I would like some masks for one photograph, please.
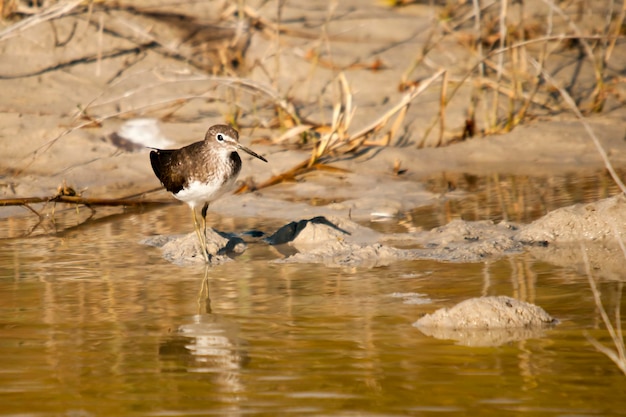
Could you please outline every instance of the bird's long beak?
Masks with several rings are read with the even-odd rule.
[[[262,156],[261,156],[248,148],[238,143],[237,144],[237,148],[259,159],[265,162],[269,162]]]

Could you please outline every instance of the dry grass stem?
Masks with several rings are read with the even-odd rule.
[[[483,62],[484,57],[483,56],[482,32],[481,25],[481,11],[480,7],[479,0],[472,0],[473,11],[474,15],[474,27],[476,39],[477,50],[477,54],[479,62],[478,70],[481,77],[485,77],[485,70]]]
[[[584,263],[588,280],[594,299],[595,304],[600,314],[604,324],[610,334],[615,350],[610,349],[602,344],[597,340],[588,335],[586,335],[589,342],[599,351],[605,355],[614,362],[617,367],[626,375],[626,349],[621,329],[620,312],[620,304],[616,304],[616,322],[614,326],[606,311],[602,302],[601,296],[591,272],[591,268],[585,248],[582,244],[581,247],[582,258]],[[618,299],[621,299],[622,287],[622,283],[619,284]],[[617,235],[617,239],[621,242],[621,238]],[[619,243],[623,250],[623,243]]]
[[[381,143],[389,144],[397,131],[408,107],[414,99],[426,90],[433,82],[444,74],[443,68],[424,81],[420,82],[419,86],[411,88],[402,98],[399,102],[370,124],[352,134],[347,133],[357,108],[353,105],[350,88],[344,74],[340,74],[338,78],[341,94],[341,100],[334,107],[331,125],[311,125],[290,131],[280,137],[280,141],[284,140],[287,133],[291,136],[302,133],[308,130],[314,130],[321,133],[320,137],[313,149],[310,157],[291,168],[253,187],[249,185],[242,186],[236,191],[239,193],[253,189],[262,189],[282,182],[293,181],[296,177],[315,170],[328,170],[338,172],[346,172],[337,168],[329,167],[321,161],[326,157],[335,153],[348,153],[353,152],[366,144],[374,146],[379,144],[365,142],[369,136],[384,129],[393,116],[398,115]]]
[[[507,21],[506,17],[507,11],[508,0],[500,0],[500,30],[499,37],[500,49],[504,51],[507,35]],[[499,92],[495,89],[493,98],[492,111],[490,126],[493,129],[498,123],[499,96]],[[504,62],[505,54],[503,53],[497,55],[498,62],[496,68],[496,83],[501,84],[504,68]]]
[[[33,151],[33,161],[38,155],[47,150],[62,138],[72,132],[95,124],[97,125],[111,118],[122,117],[144,116],[147,111],[154,111],[166,109],[172,106],[178,106],[182,103],[196,99],[216,99],[211,89],[199,94],[178,95],[151,102],[144,105],[138,105],[128,109],[97,115],[89,115],[92,108],[111,104],[120,103],[132,96],[166,83],[175,83],[185,81],[203,81],[226,86],[240,87],[256,95],[260,95],[269,98],[272,103],[281,109],[299,124],[301,120],[295,108],[292,103],[282,98],[269,86],[247,79],[232,77],[209,76],[196,74],[191,76],[175,77],[162,74],[155,70],[155,74],[160,82],[142,86],[132,90],[126,91],[118,96],[97,104],[98,97],[76,113],[73,119],[80,121],[55,136]]]
[[[531,57],[529,57],[530,63],[539,71],[540,71],[545,80],[549,82],[552,86],[558,90],[562,98],[584,127],[595,146],[604,163],[605,167],[610,174],[612,179],[619,187],[622,193],[626,194],[626,187],[621,180],[611,163],[606,152],[600,142],[595,133],[580,111],[573,99],[545,70],[541,68],[538,62]]]
[[[142,106],[137,106],[127,110],[123,110],[97,116],[91,116],[87,114],[87,109],[80,109],[75,118],[82,121],[64,130],[33,151],[33,161],[40,154],[46,151],[51,147],[59,140],[65,136],[77,130],[95,125],[100,125],[106,120],[114,118],[118,118],[122,116],[129,117],[142,115],[143,111],[148,110],[153,111],[179,105],[181,101],[186,101],[194,99],[206,99],[207,95],[202,94],[198,95],[195,94],[163,99],[164,100],[154,101]]]
[[[20,198],[0,199],[0,207],[13,206],[24,206],[33,209],[28,205],[40,203],[63,203],[90,206],[136,206],[152,204],[163,204],[165,201],[155,200],[143,200],[120,198],[116,199],[98,198],[83,197],[78,195],[71,195],[58,194],[48,197],[28,197]],[[147,191],[146,193],[158,190],[158,189]]]
[[[439,121],[440,127],[438,140],[436,146],[442,146],[445,129],[445,112],[447,105],[447,98],[448,76],[447,70],[443,75],[441,83],[440,103],[439,110]]]
[[[122,198],[101,198],[85,197],[79,192],[68,186],[64,183],[58,187],[56,194],[45,197],[31,197],[0,199],[0,207],[13,206],[20,206],[25,208],[38,217],[38,221],[25,233],[24,237],[31,235],[43,222],[45,218],[49,218],[54,224],[57,203],[69,204],[75,206],[78,214],[79,205],[89,208],[91,212],[90,216],[85,221],[91,219],[96,213],[95,207],[144,207],[161,204],[169,204],[171,200],[167,201],[147,199],[142,197],[148,194],[160,190],[161,187],[143,192],[139,194]],[[31,206],[37,204],[43,204],[43,208],[37,210]],[[52,207],[48,214],[44,215],[47,206],[52,203]]]
[[[361,138],[373,132],[386,124],[390,118],[404,107],[409,105],[415,98],[421,94],[437,79],[443,75],[446,71],[445,69],[440,69],[435,74],[424,80],[420,81],[419,85],[410,89],[397,104],[390,109],[373,122],[350,136],[350,142]]]
[[[0,41],[5,40],[22,32],[27,29],[44,22],[55,19],[68,13],[85,1],[83,0],[73,0],[65,2],[58,2],[34,15],[20,21],[0,32]]]
[[[508,131],[529,119],[536,117],[535,109],[540,111],[561,112],[566,108],[560,103],[554,102],[551,91],[542,84],[536,74],[530,74],[525,65],[530,56],[538,60],[544,68],[549,55],[558,48],[560,53],[580,45],[584,55],[574,59],[581,64],[587,60],[593,69],[595,80],[595,89],[589,97],[587,112],[601,112],[611,87],[606,85],[605,76],[608,60],[612,55],[620,35],[626,14],[626,6],[623,2],[619,14],[615,16],[613,2],[608,1],[604,28],[601,34],[586,35],[579,25],[570,16],[569,9],[573,2],[559,3],[553,0],[542,0],[546,7],[546,18],[529,16],[525,3],[506,0],[492,1],[487,4],[474,0],[458,6],[446,8],[438,23],[442,33],[438,36],[431,35],[421,51],[420,56],[402,76],[401,85],[405,85],[411,72],[427,59],[426,55],[450,35],[456,36],[457,41],[477,57],[477,63],[464,78],[474,78],[474,73],[483,80],[483,84],[494,92],[488,96],[473,94],[470,100],[478,100],[472,106],[482,102],[484,122],[481,130],[484,135]],[[441,110],[418,145],[424,146],[428,134],[440,120]],[[563,33],[553,35],[554,28],[553,15],[557,16]],[[503,92],[508,98],[508,106],[502,106],[500,96]],[[462,30],[469,25],[469,19],[473,19],[471,35]],[[599,44],[602,49],[601,56],[605,59],[598,59],[596,51]],[[542,26],[547,28],[543,37],[537,36]],[[537,44],[541,45],[539,53],[529,47]],[[457,88],[448,97],[449,102],[454,98]],[[438,146],[443,145],[438,140],[431,143]],[[484,52],[483,46],[490,48],[489,52]],[[513,16],[520,16],[513,22]],[[518,10],[510,10],[517,5]],[[571,81],[577,84],[577,78]],[[570,88],[579,86],[572,84]]]
[[[622,1],[622,7],[613,27],[613,32],[614,33],[610,34],[610,25],[607,26],[607,30],[608,34],[607,39],[609,43],[606,49],[603,59],[606,64],[609,61],[615,47],[618,38],[620,38],[620,34],[623,28],[626,17],[626,1]]]

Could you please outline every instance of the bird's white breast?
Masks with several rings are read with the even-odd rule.
[[[193,207],[204,205],[204,203],[211,203],[233,188],[236,178],[231,178],[227,183],[223,184],[216,182],[204,183],[196,180],[189,183],[186,188],[183,189],[173,196],[182,201]]]

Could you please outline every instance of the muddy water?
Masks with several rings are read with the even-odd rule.
[[[176,233],[191,226],[187,207],[177,205],[144,212],[121,214],[45,236],[3,240],[0,249],[0,415],[226,415],[361,415],[376,416],[470,414],[475,415],[603,415],[623,413],[626,408],[624,377],[608,359],[589,344],[587,334],[609,343],[585,276],[535,260],[528,253],[480,264],[454,264],[418,260],[375,269],[343,269],[312,265],[286,265],[267,262],[280,255],[260,243],[251,243],[247,252],[232,262],[206,270],[202,267],[179,267],[162,260],[157,249],[137,243],[150,234]],[[469,347],[428,337],[410,325],[423,314],[482,294],[508,295],[538,304],[562,322],[539,337],[498,347]],[[222,230],[275,230],[276,221],[228,219],[212,212],[210,220]],[[615,305],[626,303],[618,282],[599,282],[603,298],[612,318]],[[3,222],[3,235],[20,226]],[[432,220],[432,213],[422,212],[425,224]],[[208,298],[202,284],[206,275]],[[419,212],[412,220],[419,223]]]

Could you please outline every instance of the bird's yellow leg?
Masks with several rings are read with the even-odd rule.
[[[192,208],[192,212],[195,231],[200,244],[200,249],[207,264],[210,260],[209,255],[206,246],[206,234],[201,233],[197,218],[196,212],[194,208]]]

